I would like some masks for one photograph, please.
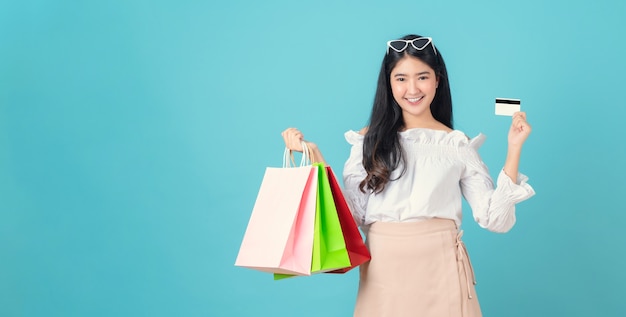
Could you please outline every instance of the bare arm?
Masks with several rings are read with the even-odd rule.
[[[511,126],[508,137],[508,146],[507,155],[503,170],[508,177],[515,183],[517,183],[517,178],[522,147],[529,135],[531,131],[531,127],[526,120],[526,112],[516,112],[513,116]]]

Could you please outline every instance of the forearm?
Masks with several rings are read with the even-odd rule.
[[[323,165],[328,165],[325,160],[321,152],[315,143],[307,142],[307,145],[309,149],[311,161],[314,162],[320,162],[325,164]]]
[[[503,170],[508,177],[514,182],[512,183],[517,183],[517,177],[519,170],[519,165],[521,154],[521,146],[515,146],[509,145],[507,152],[507,155]]]

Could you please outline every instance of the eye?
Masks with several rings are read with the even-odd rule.
[[[426,80],[430,77],[426,76],[422,76],[418,77],[418,80]]]

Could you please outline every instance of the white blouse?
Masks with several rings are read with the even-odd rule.
[[[359,184],[367,175],[362,164],[363,136],[354,131],[345,132],[345,138],[352,146],[350,156],[344,165],[344,194],[357,223],[367,232],[370,224],[377,221],[386,222],[411,222],[434,218],[453,219],[460,228],[462,217],[462,196],[466,199],[472,210],[475,221],[482,227],[495,232],[506,232],[512,228],[515,222],[515,204],[531,197],[536,193],[527,182],[528,178],[520,172],[517,185],[501,170],[495,189],[487,167],[483,162],[477,151],[486,138],[482,133],[470,140],[463,132],[456,130],[450,132],[428,129],[414,128],[399,133],[401,144],[405,152],[407,165],[404,175],[397,179],[402,170],[402,166],[392,172],[391,179],[396,179],[388,183],[380,194],[364,193],[359,190]]]

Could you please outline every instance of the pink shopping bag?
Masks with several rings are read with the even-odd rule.
[[[314,232],[318,175],[318,167],[309,165],[297,167],[267,168],[246,230],[234,265],[272,273],[300,275],[310,275]]]
[[[335,195],[332,188],[332,183],[328,178],[333,174],[329,167],[325,167],[323,163],[316,163],[312,164],[319,167],[318,176],[317,207],[316,205],[315,223],[313,243],[313,253],[311,265],[311,274],[331,272],[338,273],[339,271],[346,272],[351,268],[357,266],[363,262],[357,263],[360,259],[354,258],[355,262],[350,262],[353,258],[350,254],[348,246],[353,246],[352,241],[345,241],[346,233],[341,232],[344,226],[350,231],[349,222],[345,224],[341,223],[342,215],[339,214],[339,206],[335,200]],[[360,236],[357,228],[348,209],[341,211],[348,213],[347,217],[352,221],[353,229],[358,231],[355,233]],[[277,280],[295,276],[287,274],[274,274],[274,279]],[[348,237],[353,237],[353,232],[349,232]]]

